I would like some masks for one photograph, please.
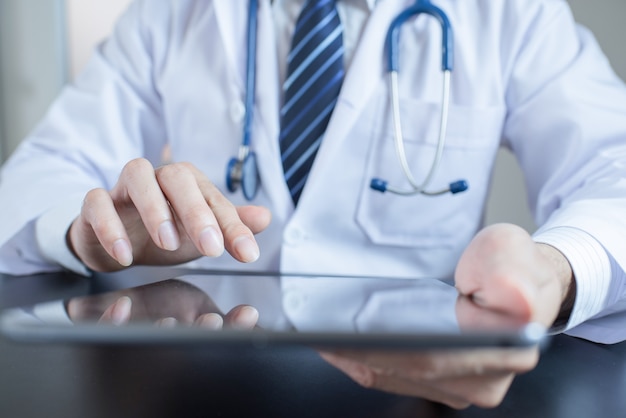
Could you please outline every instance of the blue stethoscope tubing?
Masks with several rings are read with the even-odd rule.
[[[460,193],[469,187],[464,179],[449,184],[447,188],[437,191],[426,191],[438,169],[445,144],[450,94],[450,78],[454,63],[454,39],[452,27],[446,14],[439,8],[433,5],[430,0],[416,0],[413,5],[398,15],[393,21],[387,33],[386,42],[388,75],[390,84],[390,96],[394,125],[394,141],[398,158],[405,176],[412,188],[408,191],[390,187],[386,181],[378,178],[371,179],[370,187],[374,190],[408,196],[409,195],[422,194],[432,196],[447,193]],[[420,14],[426,14],[438,19],[442,28],[442,52],[443,96],[438,143],[433,163],[424,181],[420,185],[415,179],[409,167],[404,146],[400,114],[398,84],[400,28],[407,20]],[[245,199],[252,200],[256,196],[261,182],[255,153],[250,150],[251,134],[256,87],[257,23],[258,0],[250,0],[248,17],[246,79],[245,114],[243,122],[243,138],[237,156],[229,160],[226,172],[226,184],[229,192],[236,192],[241,185]]]
[[[244,196],[248,201],[253,200],[258,191],[260,183],[260,177],[255,153],[250,151],[252,125],[256,86],[257,29],[258,19],[257,20],[258,0],[250,0],[247,27],[247,36],[246,45],[247,49],[246,76],[245,84],[246,88],[245,99],[245,113],[243,121],[243,138],[237,156],[230,159],[227,166],[226,175],[226,184],[229,191],[234,193],[241,185]]]
[[[435,191],[428,191],[427,189],[438,170],[445,145],[450,97],[450,80],[454,65],[454,35],[448,16],[439,8],[432,4],[430,0],[417,0],[413,5],[398,15],[392,22],[386,36],[387,66],[390,88],[390,101],[392,109],[394,133],[394,142],[397,156],[403,172],[411,187],[408,191],[389,186],[387,181],[377,178],[371,179],[370,186],[374,190],[406,196],[421,194],[431,196],[441,195],[449,192],[455,194],[467,190],[469,184],[464,180],[459,180],[449,184],[446,188]],[[435,155],[430,169],[421,184],[416,181],[409,167],[404,146],[400,113],[398,80],[399,68],[399,57],[400,29],[406,21],[421,14],[426,14],[438,20],[442,29],[442,67],[443,79],[439,134]]]

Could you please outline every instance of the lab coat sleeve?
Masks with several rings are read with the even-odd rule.
[[[166,127],[163,120],[156,80],[164,61],[167,39],[168,2],[160,2],[160,8],[149,1],[137,1],[130,6],[118,23],[111,38],[98,47],[86,69],[73,84],[66,87],[38,126],[22,143],[3,167],[0,179],[0,271],[15,274],[27,274],[35,272],[57,270],[62,266],[83,273],[87,272],[71,255],[65,245],[65,234],[73,218],[78,215],[82,199],[89,190],[96,188],[110,189],[115,183],[125,163],[137,157],[144,157],[157,165],[165,142]]]
[[[566,255],[576,276],[577,286],[576,301],[567,333],[608,344],[626,339],[626,327],[617,324],[616,315],[626,320],[626,284],[624,272],[626,265],[626,146],[626,88],[621,80],[615,75],[592,35],[585,29],[576,25],[565,2],[546,2],[518,41],[517,55],[510,62],[511,70],[506,99],[509,110],[504,133],[506,142],[516,155],[525,175],[531,207],[540,228],[534,236],[537,241],[550,243]]]

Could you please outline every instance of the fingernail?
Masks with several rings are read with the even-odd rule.
[[[211,314],[206,314],[201,317],[198,324],[200,327],[211,330],[219,330],[223,328],[223,318],[219,314],[213,313],[209,313]]]
[[[118,326],[123,324],[129,321],[131,313],[132,303],[131,299],[126,296],[122,296],[116,301],[111,314],[111,320],[113,324]]]
[[[244,236],[234,239],[233,246],[238,257],[241,261],[246,262],[254,262],[259,258],[260,254],[259,249],[255,241],[254,241],[249,237]]]
[[[211,226],[203,230],[200,235],[200,239],[201,249],[205,255],[209,256],[214,257],[220,256],[224,251],[224,247],[222,239],[221,234],[219,234],[215,227]]]
[[[165,328],[173,328],[177,326],[178,325],[178,321],[173,317],[165,317],[167,318],[163,318],[158,321],[157,322],[157,326]]]
[[[238,328],[250,329],[255,327],[257,323],[259,318],[259,314],[256,308],[249,306],[243,306],[238,313],[236,319],[236,323],[233,325]]]
[[[119,239],[113,243],[113,253],[116,260],[123,266],[127,267],[131,265],[133,261],[133,255],[131,249],[125,239]]]
[[[174,225],[171,221],[167,220],[162,223],[159,227],[158,234],[162,248],[170,251],[174,251],[178,249],[180,245],[179,237]]]

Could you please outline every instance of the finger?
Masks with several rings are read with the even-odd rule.
[[[173,328],[177,326],[178,322],[176,318],[172,317],[165,317],[167,318],[162,318],[156,321],[155,324],[156,326],[164,328]]]
[[[456,409],[462,409],[467,407],[471,404],[464,399],[451,393],[447,393],[418,381],[410,381],[393,376],[386,375],[382,371],[374,369],[357,361],[353,360],[327,352],[321,352],[320,354],[327,362],[343,372],[360,385],[366,388],[374,389],[407,396],[418,397],[445,404]]]
[[[109,323],[118,326],[125,325],[130,321],[132,308],[132,300],[127,296],[122,296],[113,304],[107,308],[97,323]]]
[[[117,184],[112,191],[113,199],[135,207],[145,228],[153,242],[160,248],[171,251],[177,250],[180,246],[181,242],[179,234],[175,225],[175,220],[167,200],[157,180],[154,168],[147,159],[135,159],[128,163],[124,168]],[[125,208],[121,206],[117,209],[121,211]]]
[[[81,224],[80,228],[88,228],[92,230],[97,240],[108,255],[118,262],[121,266],[130,266],[133,261],[132,247],[124,226],[120,218],[109,193],[103,189],[95,189],[88,192],[83,202],[80,218],[77,220]],[[82,243],[72,243],[75,248]]]
[[[221,315],[214,313],[210,313],[201,315],[195,320],[194,324],[202,328],[210,330],[221,330],[223,327],[224,321]]]
[[[492,408],[498,406],[504,399],[515,377],[515,373],[500,373],[481,376],[470,376],[459,378],[447,379],[439,381],[429,382],[432,388],[459,399],[463,399],[465,403],[484,408]]]
[[[240,206],[236,208],[239,217],[244,224],[250,229],[253,234],[258,234],[267,228],[271,221],[271,212],[266,208],[258,206]]]
[[[429,400],[445,404],[456,409],[462,409],[472,405],[484,408],[490,408],[498,406],[506,395],[515,376],[515,373],[501,373],[485,375],[476,375],[434,380],[418,381],[403,378],[387,373],[383,370],[372,369],[371,383],[375,385],[369,387],[406,396],[415,396],[429,399]]]
[[[202,191],[199,186],[196,171],[190,164],[180,163],[160,167],[156,173],[158,184],[165,194],[169,202],[185,231],[199,251],[204,255],[210,257],[220,256],[224,250],[224,237],[212,208],[208,205]]]
[[[214,214],[219,224],[219,227],[224,237],[224,244],[227,251],[236,259],[243,262],[252,262],[258,259],[260,252],[252,231],[240,218],[237,208],[223,195],[219,189],[194,167],[191,168],[195,173],[198,184],[207,203]],[[266,223],[269,223],[268,214],[263,211],[257,211],[257,215],[263,212],[263,218],[253,222],[249,215],[254,215],[254,211],[249,209],[243,209],[243,212],[248,216],[247,220],[256,229],[267,226]]]
[[[412,380],[437,380],[478,375],[495,375],[505,373],[519,373],[526,372],[534,368],[538,362],[539,352],[537,348],[516,348],[460,350],[448,350],[437,352],[418,352],[414,353],[398,352],[384,352],[360,350],[336,350],[332,353],[358,362],[376,369],[385,369],[396,376]]]
[[[227,313],[225,317],[225,323],[231,327],[238,329],[251,329],[255,328],[258,322],[259,317],[259,313],[257,309],[251,306],[247,305],[239,305]]]
[[[465,408],[473,404],[482,407],[495,407],[501,403],[509,388],[516,374],[509,372],[504,372],[487,375],[482,374],[482,370],[478,370],[472,375],[441,379],[416,379],[399,376],[393,369],[375,368],[342,356],[327,352],[321,352],[321,356],[332,365],[345,373],[356,382],[365,387],[403,395],[419,397],[442,403],[457,409]]]

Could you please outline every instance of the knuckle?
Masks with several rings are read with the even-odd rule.
[[[123,175],[134,176],[147,170],[153,171],[153,167],[151,163],[147,159],[143,158],[137,158],[127,162],[122,171]]]
[[[177,166],[179,166],[192,173],[196,170],[195,166],[192,163],[186,161],[182,162],[176,163]]]
[[[94,215],[94,211],[100,210],[98,209],[102,207],[102,204],[105,200],[110,199],[110,195],[105,189],[101,188],[97,188],[91,190],[87,192],[83,200],[82,204],[81,213],[88,218],[92,218]]]
[[[250,230],[241,220],[233,203],[224,198],[225,199],[214,199],[210,202],[207,203],[218,220],[221,229],[225,235],[232,236],[246,234],[250,234]]]
[[[410,378],[416,381],[433,381],[441,378],[445,371],[449,366],[448,364],[449,360],[447,356],[441,355],[432,355],[424,354],[413,359],[412,366],[409,371]]]
[[[218,189],[212,181],[204,176],[199,176],[197,181],[201,189],[208,191],[217,191]],[[216,195],[220,196],[222,194],[220,193]]]
[[[174,177],[176,178],[181,176],[188,175],[190,171],[186,163],[171,163],[158,168],[156,171],[156,176],[159,181],[170,178]]]
[[[83,201],[83,204],[86,206],[99,201],[104,197],[108,196],[108,192],[105,190],[101,188],[96,188],[87,192]]]
[[[249,235],[250,231],[243,223],[232,220],[233,221],[226,222],[221,225],[222,232],[227,236],[231,236],[231,237],[243,235]]]

